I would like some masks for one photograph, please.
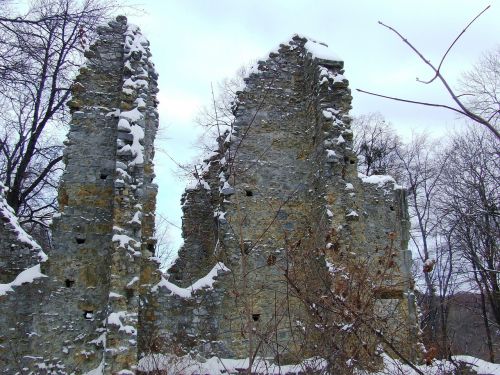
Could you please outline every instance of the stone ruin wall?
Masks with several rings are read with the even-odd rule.
[[[72,100],[68,103],[72,116],[64,156],[65,169],[59,191],[60,213],[53,218],[53,247],[47,261],[41,264],[42,271],[47,277],[29,285],[25,285],[1,298],[13,298],[27,303],[23,308],[30,317],[26,331],[31,333],[28,342],[13,358],[10,348],[2,352],[2,373],[12,373],[18,368],[28,368],[38,374],[86,373],[93,370],[97,373],[134,373],[140,352],[148,340],[148,335],[138,327],[150,327],[155,320],[154,315],[141,301],[147,300],[152,286],[159,282],[158,261],[154,256],[154,216],[157,186],[153,183],[153,143],[158,125],[157,100],[157,75],[150,59],[149,44],[137,27],[129,24],[124,16],[98,29],[98,40],[85,54],[88,59],[72,86]],[[10,303],[2,301],[2,307],[11,308]],[[2,254],[8,248],[2,245]]]
[[[156,192],[152,159],[154,154],[153,143],[158,123],[156,107],[157,78],[147,43],[136,27],[128,24],[123,16],[98,29],[99,39],[86,53],[88,61],[72,86],[72,118],[64,155],[65,168],[59,193],[60,214],[53,221],[53,248],[46,262],[38,247],[27,244],[21,245],[23,257],[12,256],[12,245],[19,243],[5,224],[0,229],[0,268],[11,271],[0,282],[9,283],[18,271],[41,263],[41,274],[32,283],[13,287],[13,291],[0,295],[0,327],[9,327],[0,338],[0,363],[5,374],[20,366],[33,369],[34,373],[134,373],[138,359],[150,352],[191,353],[229,358],[248,358],[249,347],[262,356],[276,355],[283,362],[297,362],[313,352],[294,342],[294,335],[302,330],[295,322],[307,319],[300,302],[289,297],[283,271],[287,266],[287,252],[294,243],[296,254],[325,246],[325,235],[335,229],[335,238],[330,238],[332,248],[368,256],[376,248],[386,246],[389,232],[396,237],[398,276],[389,281],[380,308],[401,307],[403,318],[415,322],[414,302],[406,299],[410,287],[407,215],[404,192],[390,179],[371,181],[358,178],[348,115],[351,97],[341,61],[321,59],[309,53],[307,45],[313,42],[297,36],[264,61],[260,61],[258,70],[245,79],[247,87],[237,95],[232,130],[219,139],[219,150],[207,159],[195,185],[183,194],[183,236],[185,241],[175,264],[163,278],[155,255],[154,218]],[[4,344],[10,339],[21,343],[15,353]],[[251,323],[254,337],[243,334]],[[271,338],[273,323],[279,328]],[[291,315],[285,315],[285,306],[290,306]],[[406,332],[399,332],[401,339],[408,339]],[[334,258],[326,251],[324,259]]]
[[[16,360],[26,353],[29,353],[32,342],[31,336],[33,325],[34,311],[33,306],[37,306],[42,300],[37,287],[44,281],[40,270],[40,262],[46,261],[47,257],[40,247],[21,227],[13,211],[7,203],[5,197],[5,187],[0,183],[0,368],[3,373],[12,373],[19,369],[15,364]],[[23,285],[24,281],[29,283]]]
[[[391,178],[374,179],[358,177],[356,156],[352,150],[352,133],[349,127],[350,91],[343,73],[343,62],[317,58],[307,51],[307,39],[296,36],[289,44],[283,45],[265,61],[258,61],[258,71],[245,79],[246,87],[238,95],[234,112],[235,119],[232,130],[219,139],[219,150],[203,163],[197,185],[187,190],[183,198],[183,235],[185,242],[173,267],[168,271],[169,279],[162,284],[160,298],[168,309],[161,326],[166,345],[178,353],[198,352],[207,357],[214,356],[236,358],[249,357],[249,346],[258,347],[258,355],[297,363],[307,355],[313,355],[313,350],[295,342],[301,328],[295,322],[306,320],[302,305],[292,297],[283,274],[289,260],[287,252],[294,243],[303,242],[296,252],[307,254],[313,249],[325,246],[325,236],[333,230],[335,234],[325,258],[334,262],[333,252],[353,252],[362,257],[375,258],[375,250],[387,248],[390,234],[394,240],[398,273],[392,275],[381,295],[378,308],[382,311],[400,310],[396,332],[390,332],[396,343],[407,339],[416,333],[407,331],[409,321],[416,322],[410,272],[411,253],[407,250],[409,223],[404,190],[398,187]],[[218,269],[218,278],[212,290],[191,291],[188,298],[175,287],[193,288],[193,282]],[[254,332],[253,344],[245,333],[249,324]],[[292,305],[290,317],[284,307]],[[277,334],[270,328],[277,324]],[[304,273],[317,271],[308,269]]]

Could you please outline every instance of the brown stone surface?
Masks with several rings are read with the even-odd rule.
[[[160,334],[176,354],[195,351],[205,356],[242,358],[255,355],[296,362],[315,354],[321,334],[312,323],[310,333],[304,334],[302,328],[311,320],[302,300],[303,295],[320,293],[329,277],[325,260],[339,267],[352,264],[377,267],[377,250],[382,254],[391,242],[395,256],[381,283],[390,293],[384,296],[399,297],[382,303],[401,305],[399,322],[395,326],[399,336],[391,335],[395,342],[408,339],[409,351],[413,351],[416,319],[410,286],[408,239],[408,221],[404,194],[389,178],[381,183],[365,183],[358,177],[348,114],[351,98],[347,80],[343,76],[343,62],[315,59],[304,46],[306,39],[295,37],[289,44],[280,46],[278,53],[272,53],[267,61],[259,61],[258,70],[246,79],[246,88],[238,93],[232,134],[218,151],[199,169],[204,171],[196,188],[187,190],[183,198],[183,234],[185,242],[177,261],[169,271],[171,283],[187,288],[209,273],[218,262],[223,262],[230,272],[220,272],[212,290],[199,290],[186,299],[167,286],[159,288],[159,298],[167,307]],[[294,293],[290,284],[294,280],[306,293]],[[332,233],[335,237],[325,250],[325,238]]]

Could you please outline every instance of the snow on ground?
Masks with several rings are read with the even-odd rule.
[[[500,375],[500,364],[495,364],[470,356],[462,356],[458,355],[452,357],[455,363],[461,362],[465,364],[479,375]],[[383,355],[384,363],[384,370],[376,373],[370,373],[360,372],[359,375],[418,375],[418,372],[413,369],[409,366],[391,358],[387,355]],[[449,373],[452,374],[455,367],[452,362],[443,360],[434,360],[431,366],[424,365],[416,366],[418,369],[426,375],[440,375]]]
[[[102,375],[104,372],[105,363],[104,359],[103,359],[97,368],[94,369],[90,371],[85,373],[84,375]]]
[[[239,374],[250,365],[248,359],[222,359],[214,356],[208,359],[195,359],[189,356],[177,357],[172,355],[154,354],[142,358],[139,362],[138,369],[142,371],[167,370],[171,373],[181,373],[186,375],[203,374]],[[279,366],[261,358],[256,358],[252,368],[252,374],[290,374],[307,373],[307,370],[326,371],[326,361],[317,357],[306,360],[299,364]],[[381,372],[369,373],[361,371],[355,371],[355,375],[417,375],[418,373],[409,366],[391,358],[383,354],[384,368]],[[469,356],[454,356],[453,361],[458,362],[463,362],[480,375],[500,375],[500,364],[494,364]],[[453,370],[455,365],[448,361],[434,361],[432,366],[421,365],[416,367],[426,375],[440,375]]]
[[[141,359],[138,366],[140,371],[168,370],[172,373],[193,374],[240,374],[242,370],[248,368],[249,364],[248,359],[221,359],[216,357],[212,357],[202,362],[194,360],[187,355],[183,357],[170,356],[159,354],[150,355]],[[279,366],[257,357],[252,367],[252,373],[261,374],[293,374],[310,369],[320,369],[325,367],[326,363],[323,359],[313,358],[306,360],[298,365],[293,365]]]

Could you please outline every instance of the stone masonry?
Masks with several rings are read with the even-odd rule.
[[[15,359],[2,368],[3,373],[13,373],[13,368],[28,368],[36,374],[96,373],[133,374],[137,364],[142,337],[137,325],[148,326],[151,315],[141,301],[147,300],[151,286],[159,281],[158,261],[154,256],[154,214],[157,187],[153,182],[153,142],[158,125],[156,72],[150,60],[149,44],[136,26],[128,25],[125,16],[119,18],[98,29],[99,39],[85,54],[88,60],[72,86],[72,99],[68,104],[73,114],[64,154],[65,169],[59,191],[60,214],[53,218],[53,247],[48,261],[42,264],[43,282],[31,286],[40,297],[31,306],[30,348],[25,346]],[[2,256],[8,247],[2,245]]]
[[[30,352],[32,342],[33,322],[35,310],[32,306],[37,306],[41,301],[41,295],[38,290],[38,286],[43,282],[43,276],[40,271],[40,262],[46,261],[47,257],[40,247],[21,227],[13,211],[8,205],[5,198],[5,187],[0,183],[0,369],[5,373],[13,373],[22,367],[16,364],[24,354]]]
[[[197,183],[183,195],[183,235],[185,242],[179,253],[179,257],[159,286],[159,298],[167,308],[161,327],[161,335],[169,349],[176,354],[199,353],[205,357],[218,356],[225,358],[270,357],[281,363],[296,363],[314,354],[315,341],[309,342],[301,333],[307,318],[304,307],[290,290],[291,272],[306,280],[325,272],[328,264],[338,264],[338,254],[354,254],[373,263],[379,250],[393,248],[394,270],[379,288],[377,309],[383,311],[396,310],[394,330],[391,334],[395,342],[414,342],[416,319],[410,273],[411,253],[407,250],[409,223],[405,193],[389,176],[358,177],[356,156],[352,150],[352,136],[348,114],[351,98],[347,80],[343,75],[343,62],[323,55],[324,45],[297,36],[258,63],[258,70],[245,79],[246,86],[237,96],[234,109],[235,120],[231,130],[218,140],[219,148],[201,167]],[[313,249],[325,247],[325,236],[329,236],[320,268],[299,267],[300,259],[306,259]],[[199,279],[211,275],[217,281],[209,288],[199,288]]]
[[[235,97],[233,126],[217,139],[218,149],[206,159],[196,175],[196,182],[182,195],[184,244],[174,265],[162,276],[155,253],[154,220],[157,188],[153,181],[154,139],[158,125],[157,78],[146,38],[122,16],[97,30],[99,37],[85,54],[88,60],[73,83],[70,106],[72,117],[64,154],[65,169],[59,191],[60,213],[53,219],[53,246],[47,258],[38,245],[24,233],[4,202],[0,185],[0,373],[59,374],[137,374],[139,361],[153,352],[181,356],[188,354],[201,360],[213,356],[225,358],[267,357],[279,364],[296,363],[316,354],[320,336],[304,334],[323,329],[313,322],[304,295],[316,296],[336,288],[330,272],[343,267],[349,258],[363,259],[367,268],[380,263],[381,253],[390,251],[392,271],[377,285],[374,312],[382,316],[393,310],[393,345],[408,342],[409,356],[413,356],[416,317],[409,269],[411,258],[407,246],[409,225],[405,193],[389,176],[358,176],[348,113],[351,107],[351,97],[341,60],[331,55],[323,44],[297,36],[274,52],[245,79],[245,88]]]

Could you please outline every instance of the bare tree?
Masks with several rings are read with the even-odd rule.
[[[486,52],[473,68],[473,69],[463,74],[459,87],[465,102],[471,110],[496,126],[500,125],[500,46],[494,50]]]
[[[176,255],[173,248],[172,244],[170,228],[175,225],[166,217],[160,213],[156,213],[155,218],[155,227],[156,249],[155,254],[159,259],[161,263],[161,268],[166,269],[172,264],[175,259]]]
[[[437,191],[437,187],[442,170],[442,166],[437,163],[432,151],[431,143],[425,135],[414,135],[410,142],[396,152],[403,172],[403,182],[408,192],[410,215],[413,220],[413,227],[411,231],[411,239],[420,259],[422,265],[436,260],[432,245],[432,237],[435,233],[437,225],[437,219],[434,214],[433,205]],[[430,296],[429,317],[433,333],[436,329],[436,324],[435,287],[430,268],[423,273],[426,286],[426,293]]]
[[[384,174],[399,175],[398,171],[394,168],[396,163],[397,155],[397,149],[401,146],[401,142],[395,131],[380,113],[371,113],[359,116],[354,118],[351,125],[354,135],[353,141],[354,151],[358,157],[358,171],[368,176],[374,174]]]
[[[447,226],[454,251],[462,255],[468,262],[470,266],[468,270],[482,297],[483,313],[491,353],[491,337],[488,318],[485,305],[486,301],[490,305],[496,326],[500,326],[500,257],[498,246],[498,236],[500,232],[500,192],[498,182],[500,178],[500,163],[499,144],[496,138],[487,132],[474,129],[453,137],[449,152],[449,162],[443,176],[444,180],[441,207],[441,211]]]
[[[453,47],[460,38],[467,30],[490,6],[488,6],[481,12],[463,29],[449,46],[437,66],[434,64],[403,35],[396,29],[379,21],[379,24],[386,28],[398,36],[419,58],[425,64],[432,70],[433,76],[428,80],[421,80],[417,77],[417,81],[424,84],[430,84],[437,80],[443,85],[456,106],[452,106],[443,104],[428,102],[384,95],[359,89],[357,91],[376,96],[397,101],[426,106],[446,109],[457,113],[488,129],[500,141],[500,133],[497,128],[496,123],[498,116],[495,118],[490,112],[476,111],[478,108],[473,105],[469,106],[467,105],[474,102],[469,96],[465,101],[461,94],[452,88],[448,80],[443,74],[441,69],[448,54]],[[478,96],[478,100],[480,100],[481,92],[471,93]]]
[[[108,0],[60,0],[54,1],[36,0],[26,14],[10,17],[0,14],[0,104],[2,114],[0,118],[0,180],[8,187],[7,200],[24,223],[45,225],[55,207],[55,196],[54,192],[59,174],[62,148],[59,139],[61,126],[67,118],[65,104],[70,96],[70,87],[77,68],[80,64],[83,51],[96,26],[104,21],[110,11],[116,9],[116,3]]]
[[[244,86],[244,78],[249,75],[252,65],[240,67],[236,73],[232,78],[226,78],[218,83],[215,92],[212,84],[211,89],[212,101],[211,105],[203,107],[198,114],[196,121],[198,125],[205,129],[205,131],[199,143],[202,145],[202,152],[213,151],[222,145],[225,141],[231,129],[234,119],[233,111],[235,107],[237,99],[237,92],[241,90]],[[216,140],[215,145],[212,140]]]

